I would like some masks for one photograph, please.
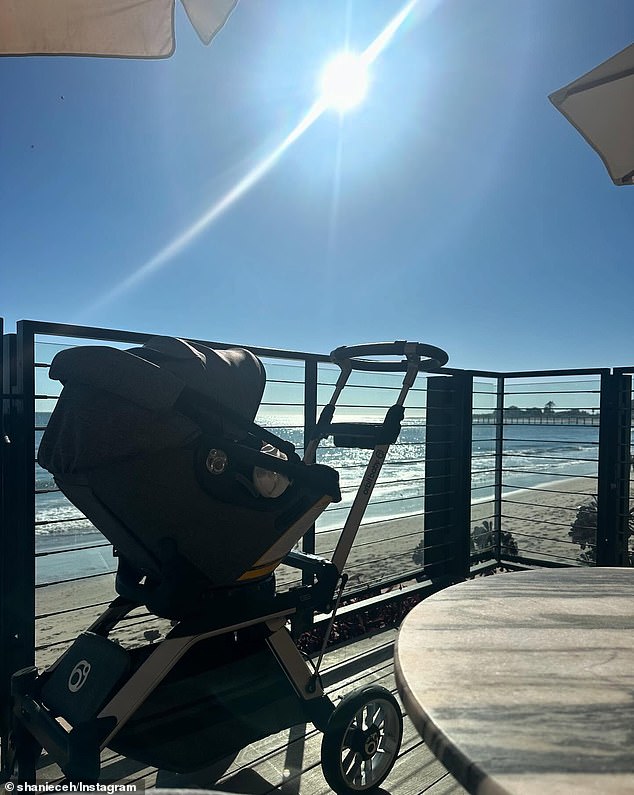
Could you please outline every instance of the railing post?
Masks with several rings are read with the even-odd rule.
[[[494,529],[496,541],[495,548],[495,557],[499,564],[501,558],[502,516],[502,505],[503,475],[502,470],[504,447],[504,417],[505,383],[504,377],[497,377],[496,382],[495,440],[494,470]]]
[[[447,376],[436,376],[428,378],[425,460],[424,569],[427,576],[434,580],[445,579],[456,582],[466,578],[470,571],[470,520],[473,378],[466,373]]]
[[[7,545],[8,537],[5,511],[7,507],[6,499],[9,492],[7,480],[9,474],[8,461],[10,441],[6,427],[9,413],[9,390],[8,369],[5,371],[5,346],[8,350],[9,334],[5,338],[3,321],[0,317],[0,392],[2,396],[0,407],[0,650],[7,647],[7,639],[5,585],[9,562]],[[8,753],[9,709],[10,688],[9,674],[5,655],[0,652],[0,759],[2,763],[0,779],[5,780],[7,774],[5,761]]]
[[[317,418],[318,363],[316,358],[306,358],[305,363],[304,392],[304,420],[303,439],[304,449],[306,449],[308,440],[311,439],[316,426]],[[303,537],[303,551],[311,554],[315,552],[315,525],[313,525]],[[303,577],[310,577],[309,581],[313,581],[306,571]],[[314,463],[314,461],[306,462],[308,463]]]
[[[0,722],[2,773],[3,780],[8,774],[6,767],[10,718],[10,663],[8,651],[11,645],[8,593],[11,568],[10,523],[10,510],[8,495],[13,494],[15,475],[11,460],[13,451],[10,433],[11,403],[9,396],[15,383],[16,338],[14,334],[7,334],[2,337],[2,451],[1,474],[0,533],[0,693]]]
[[[628,543],[630,447],[631,419],[631,375],[603,373],[601,378],[599,449],[597,502],[596,566],[629,566]]]
[[[35,544],[34,540],[35,436],[34,334],[30,325],[23,322],[18,324],[18,335],[6,335],[4,339],[3,376],[4,392],[9,394],[8,400],[4,400],[4,432],[9,438],[4,457],[5,475],[4,484],[5,496],[11,496],[4,501],[0,542],[1,645],[2,653],[2,732],[4,745],[8,726],[9,687],[11,675],[17,670],[34,664],[35,630]]]

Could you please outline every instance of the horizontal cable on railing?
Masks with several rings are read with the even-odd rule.
[[[369,504],[374,507],[382,505],[397,503],[402,503],[414,500],[420,500],[424,498],[424,494],[405,497],[400,497],[384,500],[372,500]],[[344,510],[348,511],[351,506],[338,506],[334,507],[330,507],[328,510],[329,513],[333,513]],[[384,520],[387,521],[395,517],[389,517]]]
[[[540,387],[539,390],[534,390],[505,388],[504,393],[505,396],[515,396],[522,395],[526,396],[572,394],[575,395],[583,395],[600,394],[600,388],[598,380],[588,380],[584,381],[579,381],[557,382],[555,386],[569,387],[575,384],[581,384],[590,385],[582,389],[572,389],[568,388],[562,389],[550,389],[546,390],[541,388],[548,385],[548,383],[542,383],[534,382],[534,385]],[[530,386],[530,384],[521,384],[522,387]]]
[[[552,526],[570,529],[571,525],[569,523],[552,521],[552,520],[538,518],[534,518],[526,516],[520,516],[509,514],[504,512],[500,515],[502,520],[513,520],[535,524]],[[547,506],[556,510],[559,506]],[[537,504],[536,508],[542,507]],[[548,539],[552,541],[556,539]]]
[[[346,571],[349,572],[356,569],[365,568],[370,565],[380,564],[389,561],[393,562],[398,559],[405,558],[411,559],[411,550],[410,550],[374,559],[368,562],[358,562],[346,567]]]
[[[439,492],[434,492],[433,495],[428,495],[428,497],[432,497],[435,499],[439,497],[448,497],[455,496],[456,492],[453,488],[445,491]],[[432,513],[433,511],[426,510],[426,513]],[[447,510],[447,507],[442,509],[436,509],[439,510]]]
[[[270,429],[274,428],[284,430],[292,430],[303,431],[304,427],[303,425],[299,425],[277,424],[265,424],[261,422],[257,424],[259,424],[262,428],[266,429]]]
[[[547,489],[542,487],[532,486],[522,486],[506,483],[502,483],[502,487],[514,491],[531,491],[555,494],[564,494],[585,497],[589,496],[587,492],[582,492],[553,489]],[[564,479],[573,480],[581,476],[573,476],[571,477],[567,477]],[[552,483],[556,481],[548,481]]]
[[[495,514],[490,514],[480,517],[475,518],[471,517],[471,523],[488,521],[496,518],[496,514],[494,513]],[[494,532],[498,532],[495,529],[491,531]],[[474,507],[476,506],[471,506]]]
[[[376,488],[394,485],[397,485],[411,483],[424,483],[424,478],[422,475],[414,478],[402,478],[395,480],[385,480],[379,479],[376,483]],[[352,484],[345,486],[341,486],[341,492],[343,493],[353,491],[357,491],[360,485],[358,484]]]
[[[507,406],[503,409],[505,421],[510,416],[515,418],[524,416],[528,419],[537,420],[558,420],[565,424],[572,420],[569,424],[576,425],[575,420],[591,420],[598,423],[599,419],[599,406],[570,406],[558,404],[556,409],[550,413],[529,414],[530,409],[513,406]],[[543,424],[552,424],[545,421]],[[577,412],[585,412],[583,415]],[[595,415],[589,412],[597,412]],[[483,414],[479,416],[487,416]]]
[[[572,443],[579,443],[579,440],[569,439],[534,439],[516,438],[504,437],[502,441],[507,442],[518,443],[516,442],[535,444],[544,444],[569,445]],[[582,444],[585,446],[594,446],[599,444],[598,439],[597,441],[587,440],[583,440]]]
[[[385,466],[397,466],[413,464],[424,463],[425,459],[392,460],[388,458],[384,463]],[[336,465],[336,469],[342,471],[348,471],[352,469],[363,468],[367,468],[367,461],[359,463]],[[319,448],[319,450],[332,449],[339,449],[337,448]]]
[[[358,404],[338,402],[336,408],[337,410],[352,409],[387,409],[391,408],[391,403],[368,403]],[[427,408],[422,406],[413,406],[405,406],[406,411],[414,412],[419,412],[421,417],[425,415],[427,411]]]
[[[517,473],[537,475],[560,479],[574,479],[578,478],[585,479],[591,479],[595,480],[597,476],[595,475],[587,475],[571,473],[552,472],[542,471],[538,471],[515,468],[502,467],[500,471],[504,473],[519,474]]]
[[[503,426],[507,428],[524,428],[537,426],[554,428],[555,427],[599,427],[599,423],[598,418],[590,422],[573,422],[539,421],[541,418],[504,417]],[[515,441],[515,439],[510,439],[510,441]]]
[[[293,408],[299,408],[303,407],[303,404],[296,402],[286,402],[272,401],[270,402],[266,401],[262,401],[259,406],[286,408],[292,407]]]
[[[565,373],[558,377],[568,379],[565,381],[560,380],[554,381],[547,381],[543,380],[535,381],[527,381],[517,384],[517,388],[525,388],[531,386],[567,386],[573,384],[596,384],[600,376],[605,371],[598,367],[597,371],[583,373],[594,377],[590,378],[575,378],[575,372],[568,375]],[[548,375],[540,376],[534,376],[530,374],[522,374],[520,371],[515,373],[504,373],[498,374],[503,377],[511,379],[516,382],[523,378],[531,378],[535,377],[544,378]],[[511,382],[505,383],[505,392],[509,393],[512,386],[515,385]],[[552,373],[554,377],[558,373]],[[580,391],[592,391],[588,389]]]
[[[578,545],[569,540],[561,539],[554,539],[540,535],[538,535],[527,533],[523,533],[519,531],[510,531],[513,537],[519,545],[518,539],[526,539],[540,541],[548,540],[549,544],[556,544],[563,545],[567,547],[577,547]],[[545,554],[558,554],[554,553],[546,552]],[[589,543],[587,546],[591,546]]]
[[[533,558],[537,563],[540,559],[540,557],[544,560],[571,561],[576,562],[578,558],[571,558],[571,557],[549,552],[541,552],[539,557]],[[518,554],[513,556],[509,556],[510,559],[518,559],[522,557],[521,553],[524,548],[518,548]],[[526,551],[536,554],[533,549],[526,549]]]
[[[425,478],[428,481],[436,480],[441,479],[446,479],[448,478],[447,474],[444,474],[440,473],[442,474],[432,475],[426,475]],[[435,492],[433,496],[437,496]]]
[[[81,605],[75,607],[54,611],[49,613],[37,614],[35,616],[35,620],[38,621],[67,614],[80,612],[84,610],[93,609],[110,605],[114,598],[105,601],[91,604]]]
[[[508,504],[513,504],[536,508],[541,507],[546,507],[540,503],[522,501],[510,499],[503,495],[502,498],[503,503]],[[577,512],[579,507],[554,506],[549,503],[547,507],[553,507],[563,511]],[[585,496],[589,498],[593,495],[587,493]],[[562,494],[571,494],[571,492],[562,492]]]
[[[359,531],[361,533],[364,528],[395,521],[399,522],[403,520],[411,519],[420,517],[424,515],[421,511],[399,515],[396,517],[391,517],[375,519],[361,523]],[[343,525],[342,527],[330,528],[322,530],[318,529],[316,535],[316,540],[318,541],[330,533],[341,533],[343,529]]]
[[[453,529],[453,525],[449,524],[447,525],[435,527],[431,531],[427,531],[424,538],[425,543],[424,550],[437,549],[442,549],[446,547],[451,547],[455,545],[455,540],[443,540],[439,542],[430,543],[428,542],[429,534],[432,534],[435,539],[440,532]]]
[[[434,424],[427,423],[425,427],[435,430],[439,429],[454,428],[458,427],[455,422],[451,422],[447,423],[432,423]],[[455,444],[454,440],[446,441],[448,440],[439,440],[437,441],[429,441],[428,444]]]
[[[437,552],[441,552],[445,551],[445,554],[447,554],[447,550],[451,549],[455,544],[446,543],[448,544],[434,545],[436,544],[425,545],[423,548],[423,554],[433,551]],[[436,566],[440,564],[453,561],[455,558],[454,556],[443,559],[437,560],[429,561],[427,565],[431,565]]]
[[[423,533],[423,528],[421,524],[420,529],[411,533],[383,538],[375,539],[371,541],[359,542],[355,542],[352,549],[356,550],[390,542],[411,538],[418,538],[422,539]],[[320,550],[319,554],[325,556],[330,556],[335,551],[336,547],[333,547],[325,550]]]
[[[83,514],[77,513],[77,515],[72,517],[67,517],[60,519],[49,519],[39,520],[35,521],[35,526],[55,525],[62,524],[70,522],[77,522],[81,521],[90,522]],[[100,532],[97,528],[93,528],[95,532]]]
[[[108,571],[59,580],[48,581],[43,583],[37,583],[35,586],[36,590],[46,587],[63,584],[95,579],[99,577],[112,577],[116,572],[116,568],[111,571]]]
[[[527,453],[510,450],[508,451],[503,451],[502,456],[506,457],[547,460],[552,460],[564,462],[570,461],[575,463],[579,462],[598,463],[597,458],[583,458],[568,456],[552,456],[539,454]]]
[[[101,543],[88,545],[78,546],[38,552],[35,553],[35,558],[50,557],[63,554],[81,551],[112,547],[112,544],[106,541]]]
[[[402,387],[399,385],[390,385],[382,384],[378,385],[366,384],[357,384],[347,383],[344,389],[365,389],[363,390],[371,389],[376,390],[381,389],[393,391],[400,391]],[[413,387],[409,390],[409,394],[416,393],[424,393],[428,391],[426,387]],[[330,382],[317,381],[317,386],[334,388],[334,382],[330,383]]]

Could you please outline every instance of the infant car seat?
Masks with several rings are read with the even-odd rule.
[[[253,423],[265,386],[265,368],[256,356],[244,349],[219,350],[173,338],[153,337],[141,347],[124,350],[103,346],[84,346],[60,351],[51,363],[50,376],[64,386],[39,447],[38,463],[52,473],[60,489],[113,544],[120,559],[116,590],[126,596],[144,594],[141,599],[153,612],[171,618],[193,609],[201,592],[259,582],[267,578],[330,502],[340,500],[337,472],[326,466],[302,464],[292,445]],[[275,472],[284,483],[267,495],[258,492],[253,470]],[[262,449],[281,451],[281,455],[267,455]]]

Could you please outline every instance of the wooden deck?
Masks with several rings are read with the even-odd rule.
[[[208,788],[225,792],[258,795],[279,792],[285,795],[328,795],[331,791],[324,779],[320,764],[321,734],[310,725],[281,732],[242,750],[226,772],[220,778],[210,769],[187,775],[180,775],[148,768],[110,752],[105,752],[102,758],[102,780],[139,784],[140,788],[164,787],[169,788]],[[396,630],[389,630],[331,651],[327,654],[322,669],[322,677],[326,690],[334,701],[364,684],[377,683],[396,693],[393,666],[393,652]],[[403,742],[399,759],[379,792],[395,795],[459,795],[466,792],[436,759],[423,743],[410,721],[405,716]],[[43,760],[39,778],[53,782],[57,772]]]

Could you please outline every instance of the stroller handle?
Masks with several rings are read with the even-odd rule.
[[[357,370],[380,372],[405,372],[416,357],[419,361],[418,369],[424,371],[431,371],[439,369],[448,362],[449,356],[444,350],[428,344],[403,341],[394,342],[369,343],[352,346],[342,346],[332,351],[330,355],[333,362],[341,366],[347,366]],[[378,356],[407,357],[399,361],[384,361],[373,358]]]

